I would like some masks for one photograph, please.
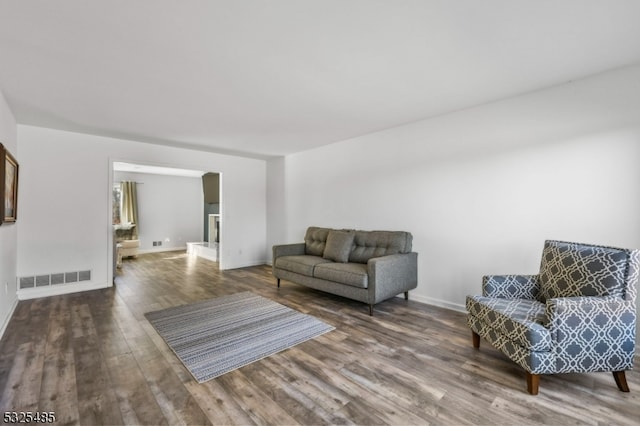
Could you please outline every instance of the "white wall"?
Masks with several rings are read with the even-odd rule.
[[[419,287],[411,294],[414,299],[460,310],[464,309],[465,295],[481,292],[481,275],[496,273],[537,273],[544,239],[559,239],[640,249],[640,67],[633,67],[529,94],[372,134],[286,157],[270,163],[268,193],[270,200],[284,185],[285,191],[279,206],[270,206],[269,227],[282,228],[280,217],[286,217],[286,224],[279,235],[269,235],[269,244],[301,241],[308,225],[343,228],[405,230],[414,233],[414,251],[419,252]]]
[[[17,238],[17,231],[21,221],[21,186],[19,186],[19,197],[17,207],[18,219],[16,223],[4,224],[0,226],[0,339],[4,331],[17,302],[16,292]],[[5,147],[16,159],[21,167],[21,159],[18,154],[16,121],[1,91],[0,94],[0,141]],[[22,176],[22,170],[19,170],[19,180]]]
[[[110,203],[111,198],[112,162],[119,161],[198,170],[215,170],[221,172],[222,188],[222,239],[221,268],[228,269],[264,263],[266,251],[266,166],[265,161],[89,135],[21,125],[17,129],[21,148],[20,218],[21,231],[18,237],[18,276],[90,269],[94,275],[92,281],[76,289],[83,290],[111,285],[112,263],[112,233]],[[37,289],[24,296],[20,291],[20,297],[30,297],[41,289]],[[71,284],[66,286],[65,291],[76,290]]]
[[[204,206],[204,199],[201,178],[159,175],[153,174],[121,172],[115,171],[113,181],[118,182],[127,180],[137,182],[138,212],[140,253],[186,248],[186,242],[202,241],[203,223],[202,218]],[[162,241],[162,246],[153,247],[153,241]]]
[[[267,162],[267,180],[268,184],[267,203],[267,212],[268,224],[267,228],[268,254],[269,263],[272,258],[271,248],[273,244],[278,244],[284,241],[289,241],[288,235],[286,199],[286,188],[285,161],[285,157],[278,157]],[[299,234],[291,236],[294,240],[303,238]]]

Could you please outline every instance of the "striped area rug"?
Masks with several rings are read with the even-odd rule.
[[[313,317],[294,310],[250,292],[242,292],[231,295],[153,312],[146,313],[145,316],[198,382],[201,383],[286,349],[330,331],[335,328]]]

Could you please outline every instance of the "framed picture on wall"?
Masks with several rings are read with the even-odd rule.
[[[4,196],[0,208],[0,224],[15,222],[17,219],[18,181],[18,171],[19,167],[17,162],[13,156],[7,151],[3,144],[0,143],[0,188],[4,188]]]

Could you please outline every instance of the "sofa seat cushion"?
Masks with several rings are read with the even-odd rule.
[[[352,263],[330,263],[318,264],[314,271],[314,277],[347,285],[360,288],[368,288],[368,273],[366,264]]]
[[[523,299],[506,299],[478,296],[468,296],[466,306],[469,314],[482,321],[485,325],[506,336],[510,340],[528,350],[535,351],[550,351],[552,342],[550,331],[543,325],[546,320],[545,310],[546,305],[535,300]]]
[[[281,269],[311,277],[314,275],[314,269],[317,265],[325,263],[332,263],[329,261],[319,256],[303,255],[298,255],[296,256],[285,256],[277,258],[275,262],[275,266]]]

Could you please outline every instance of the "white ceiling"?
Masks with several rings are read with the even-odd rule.
[[[611,69],[640,62],[640,1],[636,0],[269,0],[188,1],[150,0],[34,0],[28,1],[0,0],[0,87],[19,123],[151,142],[260,157],[288,154],[562,83]]]

